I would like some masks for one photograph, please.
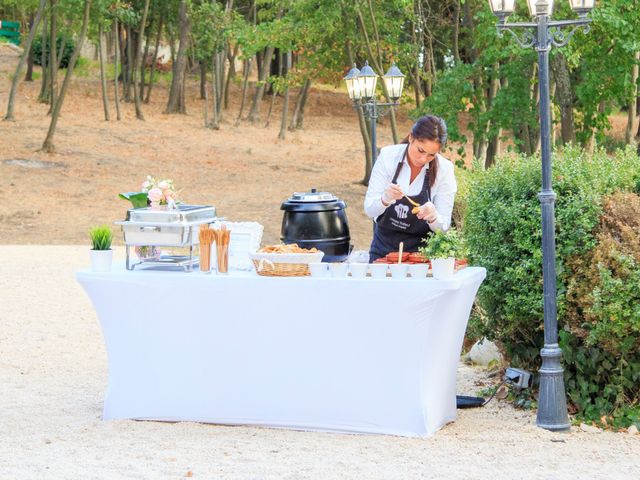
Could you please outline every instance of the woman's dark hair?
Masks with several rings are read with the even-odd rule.
[[[413,138],[419,140],[425,140],[436,141],[440,143],[441,147],[444,147],[447,141],[447,127],[445,121],[441,118],[434,115],[425,115],[417,120],[414,124],[410,133]],[[437,177],[438,165],[438,161],[429,163],[429,184],[432,188]],[[409,144],[409,135],[406,136],[401,143]]]

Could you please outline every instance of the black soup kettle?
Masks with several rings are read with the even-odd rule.
[[[284,212],[281,231],[281,241],[286,244],[296,243],[303,248],[317,248],[325,253],[323,262],[340,262],[346,260],[351,250],[349,228],[345,210],[346,203],[328,192],[319,192],[314,188],[309,192],[296,192],[288,199],[282,203],[281,208]]]

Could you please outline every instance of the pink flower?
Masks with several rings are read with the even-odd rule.
[[[153,203],[160,202],[163,198],[163,192],[159,188],[155,187],[148,191],[148,199]]]
[[[157,186],[162,190],[166,190],[169,189],[170,186],[168,182],[169,181],[163,180],[159,182]]]

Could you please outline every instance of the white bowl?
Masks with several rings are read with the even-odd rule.
[[[326,277],[328,274],[328,264],[321,262],[314,262],[309,264],[309,270],[312,277]]]
[[[409,264],[399,264],[395,263],[397,264],[390,264],[389,267],[390,270],[393,278],[406,278],[408,272]]]
[[[348,269],[349,265],[346,263],[330,263],[329,266],[329,271],[332,277],[337,278],[343,278],[346,276]]]
[[[369,265],[369,270],[371,274],[372,278],[385,278],[388,270],[388,264],[380,263],[373,263]]]
[[[413,264],[409,265],[409,272],[412,279],[424,278],[426,277],[429,269],[429,264],[425,263],[419,264]]]
[[[366,263],[351,263],[349,265],[349,269],[352,278],[365,278],[368,270],[369,265]]]

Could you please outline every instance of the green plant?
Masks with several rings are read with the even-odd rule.
[[[420,253],[428,258],[445,258],[454,257],[461,258],[467,255],[463,238],[456,229],[452,228],[447,231],[438,231],[428,239],[422,240],[427,244],[419,248]]]
[[[105,226],[95,226],[90,229],[89,234],[92,244],[94,250],[110,250],[112,242],[112,231],[108,226],[104,225]]]

